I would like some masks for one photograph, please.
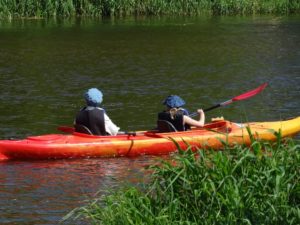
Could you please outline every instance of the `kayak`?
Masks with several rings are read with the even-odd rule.
[[[281,137],[292,137],[300,132],[300,116],[286,121],[262,122],[236,123],[224,120],[215,121],[207,124],[202,128],[193,128],[189,131],[179,132],[159,133],[155,131],[144,131],[136,132],[136,135],[125,134],[114,136],[95,136],[81,133],[73,132],[69,134],[51,134],[36,136],[30,136],[21,140],[0,140],[0,159],[5,160],[30,160],[53,159],[84,158],[133,156],[146,155],[158,155],[169,154],[177,150],[176,141],[183,150],[189,147],[193,149],[199,148],[221,150],[224,146],[224,142],[230,145],[242,144],[251,145],[251,135],[255,138],[260,140],[273,141],[277,140],[275,132],[281,132]],[[251,132],[249,136],[249,128]]]

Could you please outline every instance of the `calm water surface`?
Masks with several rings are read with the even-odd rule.
[[[235,103],[208,113],[207,118],[219,116],[238,122],[280,120],[300,115],[300,17],[255,17],[171,18],[158,18],[110,20],[68,20],[60,21],[28,20],[0,21],[0,139],[19,138],[27,136],[58,132],[56,126],[72,124],[75,113],[84,104],[83,92],[90,87],[97,87],[104,92],[103,106],[113,121],[124,130],[141,130],[155,127],[156,113],[162,109],[161,101],[169,94],[178,94],[186,100],[188,110],[193,111],[201,107],[205,108],[228,99],[256,87],[265,82],[269,82],[267,89],[260,94],[248,100]],[[95,195],[119,187],[125,182],[136,184],[144,180],[144,166],[157,162],[155,157],[66,160],[30,162],[0,162],[0,224],[55,224],[67,213]]]

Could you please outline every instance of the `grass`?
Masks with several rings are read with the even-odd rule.
[[[179,148],[179,154],[175,156],[174,161],[163,161],[159,164],[150,168],[153,172],[151,176],[151,182],[145,185],[143,189],[133,187],[125,188],[107,196],[97,199],[84,207],[76,209],[66,216],[66,220],[77,220],[82,219],[87,220],[92,224],[220,224],[299,224],[300,220],[300,145],[291,140],[282,140],[278,133],[278,141],[273,143],[265,143],[253,140],[251,148],[241,146],[231,147],[225,146],[223,151],[198,150],[196,155],[191,150],[183,151]]]
[[[225,15],[265,14],[282,14],[299,13],[300,9],[300,4],[299,0],[0,0],[0,18],[30,18],[67,17],[82,16],[99,17],[108,16],[147,15],[198,15],[202,14]]]

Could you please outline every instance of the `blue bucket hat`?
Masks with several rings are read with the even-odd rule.
[[[91,88],[85,93],[84,97],[88,106],[93,106],[95,107],[100,105],[103,100],[103,95],[101,91],[96,88]]]
[[[176,95],[172,95],[168,96],[164,101],[163,104],[166,105],[171,108],[175,108],[180,107],[184,105],[185,105],[185,101],[183,99]]]

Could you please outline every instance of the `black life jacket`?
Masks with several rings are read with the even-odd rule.
[[[104,110],[96,107],[85,107],[79,111],[76,116],[75,123],[78,124],[83,125],[89,129],[92,133],[94,135],[107,135],[107,133],[105,129]]]
[[[183,111],[179,110],[178,110],[172,119],[170,112],[166,111],[160,112],[158,115],[158,119],[161,120],[165,120],[171,123],[175,127],[177,131],[185,131],[190,129],[190,126],[188,125],[183,125],[183,118],[184,114]]]

